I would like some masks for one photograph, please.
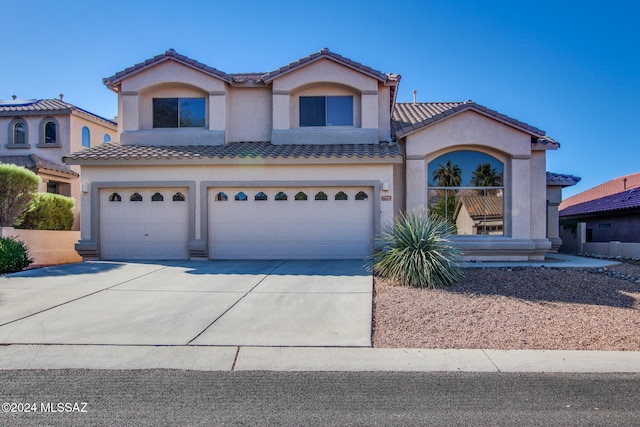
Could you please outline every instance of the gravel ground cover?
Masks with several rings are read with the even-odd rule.
[[[465,278],[458,284],[448,288],[433,290],[393,286],[377,276],[374,280],[374,347],[409,348],[450,348],[588,350],[617,350],[640,351],[640,262],[626,261],[618,266],[589,270],[550,268],[489,268],[465,269]]]

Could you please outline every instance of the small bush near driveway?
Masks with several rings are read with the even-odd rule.
[[[21,242],[9,237],[8,238],[2,237],[0,240],[0,274],[12,273],[22,271],[33,262],[29,255],[28,250],[25,245]]]
[[[372,266],[373,271],[399,285],[407,286],[435,288],[454,284],[462,278],[462,271],[459,266],[461,261],[461,255],[458,249],[451,245],[450,237],[453,233],[452,227],[446,219],[435,215],[430,215],[425,209],[420,209],[396,215],[392,223],[385,226],[377,240],[377,248],[374,252]]]
[[[37,175],[23,167],[9,164],[0,164],[0,227],[11,227],[15,221],[27,208],[37,190],[41,180]]]
[[[75,202],[73,198],[51,193],[37,193],[34,196],[28,208],[15,224],[16,228],[39,230],[71,230],[74,218],[73,211]]]

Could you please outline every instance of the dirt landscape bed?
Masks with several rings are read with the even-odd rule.
[[[525,349],[574,350],[617,350],[640,351],[640,263],[629,261],[617,266],[591,270],[583,270],[552,268],[487,268],[465,269],[465,279],[455,286],[436,290],[392,286],[381,278],[374,278],[374,325],[373,342],[375,347],[416,348]]]

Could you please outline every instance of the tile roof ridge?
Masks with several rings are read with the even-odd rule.
[[[166,51],[151,58],[124,69],[107,78],[103,78],[103,83],[108,87],[113,90],[119,81],[132,75],[145,70],[152,66],[171,59],[218,78],[230,83],[231,77],[229,74],[200,62],[185,55],[180,54],[173,48],[166,49]]]

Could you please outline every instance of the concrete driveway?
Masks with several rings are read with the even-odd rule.
[[[170,262],[89,262],[27,271],[0,278],[0,344],[88,344],[111,345],[278,346],[329,346],[370,347],[371,340],[372,276],[364,270],[362,261],[174,261]]]

